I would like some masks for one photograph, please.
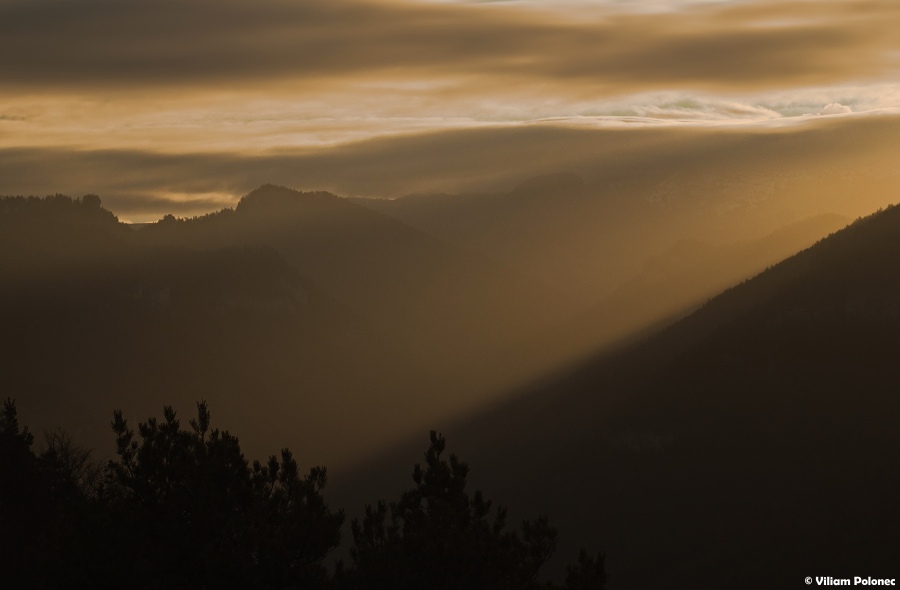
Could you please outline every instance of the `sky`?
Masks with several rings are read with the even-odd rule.
[[[515,142],[531,142],[529,149],[566,153],[560,134],[590,131],[598,142],[613,141],[618,130],[714,128],[737,133],[760,128],[807,126],[826,119],[899,115],[900,95],[900,3],[895,0],[599,0],[214,0],[0,0],[0,194],[98,193],[121,218],[134,221],[154,220],[169,212],[188,216],[230,205],[255,186],[271,182],[356,196],[391,197],[426,189],[453,192],[516,177]],[[500,177],[451,165],[453,173],[435,176],[435,164],[417,168],[408,162],[464,156],[445,147],[469,136],[466,149],[485,159],[500,151],[510,155],[497,164]],[[329,174],[315,173],[319,162]]]

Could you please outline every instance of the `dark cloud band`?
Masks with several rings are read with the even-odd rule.
[[[816,2],[814,13],[807,2],[754,3],[755,12],[727,7],[710,12],[561,19],[539,13],[486,7],[362,2],[347,0],[256,1],[218,0],[79,0],[8,0],[0,2],[0,76],[9,87],[94,87],[261,84],[270,79],[359,79],[387,73],[397,78],[438,79],[451,74],[481,75],[495,82],[497,74],[518,79],[580,79],[580,84],[596,91],[628,92],[656,87],[762,88],[800,82],[822,83],[880,76],[895,66],[889,55],[898,43],[893,34],[900,19],[896,1]],[[770,12],[779,23],[766,25],[762,17]]]

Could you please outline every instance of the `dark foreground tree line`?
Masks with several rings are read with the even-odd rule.
[[[415,464],[412,487],[395,502],[366,505],[363,519],[351,519],[352,541],[349,563],[339,562],[331,571],[325,564],[326,556],[340,544],[344,512],[329,508],[322,495],[327,470],[317,466],[303,474],[288,448],[264,464],[245,460],[235,435],[210,427],[210,414],[205,402],[197,403],[197,415],[184,430],[173,409],[165,408],[162,421],[152,417],[134,432],[118,410],[111,424],[116,438],[116,459],[101,467],[62,431],[47,434],[45,448],[35,453],[33,434],[19,425],[15,402],[7,399],[0,418],[0,584],[6,588],[98,588],[421,589],[601,589],[605,587],[604,556],[582,553],[568,568],[564,587],[538,581],[539,570],[556,548],[557,533],[544,516],[523,522],[521,531],[506,530],[506,513],[478,493],[466,493],[468,466],[452,454],[445,460],[445,439],[432,431],[424,465]]]

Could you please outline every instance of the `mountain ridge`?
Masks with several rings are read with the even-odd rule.
[[[645,341],[583,363],[550,381],[519,389],[508,401],[466,420],[445,424],[444,433],[478,470],[477,485],[510,506],[511,515],[544,509],[560,529],[563,554],[581,545],[606,551],[609,576],[619,588],[687,587],[718,588],[724,583],[737,588],[794,587],[808,574],[828,570],[847,576],[862,568],[878,577],[896,577],[893,532],[900,524],[895,498],[900,494],[900,436],[894,422],[900,410],[900,372],[895,361],[900,352],[900,207],[893,206],[856,222],[710,300],[698,310]],[[399,451],[379,468],[399,462]],[[560,562],[549,568],[560,576]]]

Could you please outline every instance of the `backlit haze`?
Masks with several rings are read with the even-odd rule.
[[[463,1],[165,0],[122,2],[115,0],[1,0],[0,11],[0,194],[98,193],[121,220],[149,221],[168,213],[192,216],[235,204],[242,195],[267,181],[303,190],[326,189],[345,196],[394,197],[426,191],[508,190],[536,172],[576,172],[590,183],[593,163],[616,149],[623,139],[678,146],[683,127],[708,134],[792,133],[823,122],[897,117],[900,99],[900,4],[892,0],[754,1]]]
[[[801,587],[813,575],[897,579],[900,477],[900,104],[900,0],[0,0],[0,396],[14,398],[0,413],[0,555],[34,573],[30,585],[101,587],[121,578],[169,587],[240,585],[229,571],[266,572],[256,586],[295,587],[275,581],[313,545],[317,491],[326,473],[293,486],[308,465],[327,467],[329,506],[346,510],[342,546],[327,558],[345,559],[328,587],[478,588],[530,580],[556,541],[543,540],[541,519],[523,524],[524,545],[484,520],[478,491],[510,511],[507,530],[540,513],[559,529],[559,546],[539,578],[600,584],[604,553],[612,589]],[[247,463],[286,448],[297,456],[252,472]],[[493,561],[533,568],[519,575],[494,574]],[[431,430],[428,468],[409,480]],[[25,459],[44,433],[59,448]],[[34,526],[14,502],[30,490]],[[392,574],[421,570],[429,576],[395,585]],[[105,473],[84,468],[88,457],[113,466]],[[82,581],[93,564],[103,575],[97,584]],[[368,582],[365,566],[392,583]],[[238,510],[228,498],[256,498]]]

